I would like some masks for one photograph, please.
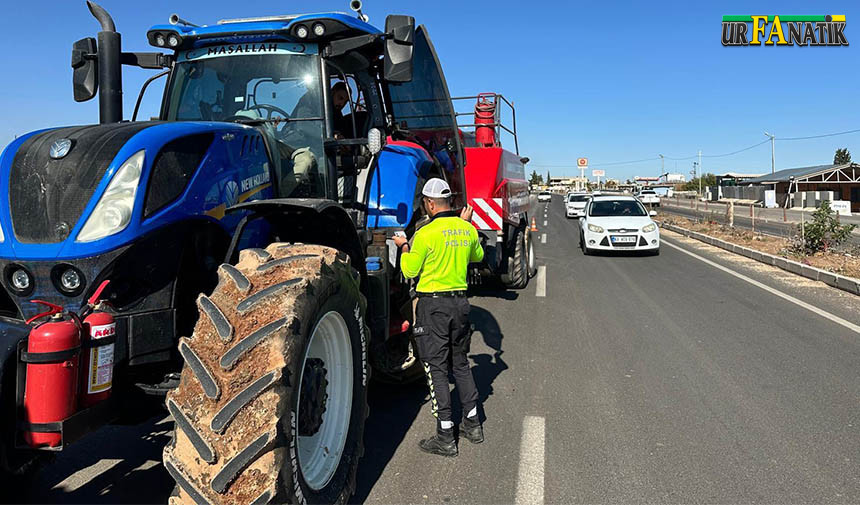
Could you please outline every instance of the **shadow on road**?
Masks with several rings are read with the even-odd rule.
[[[426,402],[427,390],[426,382],[422,380],[409,385],[390,385],[372,381],[368,400],[370,412],[366,422],[364,439],[366,452],[361,460],[357,474],[357,489],[349,503],[363,503],[366,499],[405,437],[412,424],[421,411]]]
[[[370,413],[365,427],[365,453],[359,466],[356,491],[349,503],[364,503],[406,436],[415,419],[420,415],[430,415],[426,407],[428,391],[425,381],[419,381],[413,384],[400,386],[372,383],[369,396]],[[493,394],[493,381],[509,366],[501,359],[503,334],[495,317],[483,308],[472,306],[470,318],[475,327],[474,339],[480,335],[486,345],[493,350],[492,354],[473,354],[469,356],[474,362],[472,369],[479,395],[479,401],[481,405]],[[457,390],[452,390],[452,419],[460,419],[462,412]],[[418,467],[409,471],[421,472]],[[450,383],[455,383],[451,376]]]
[[[162,449],[169,441],[173,428],[172,421],[159,416],[137,426],[108,426],[70,446],[35,476],[31,485],[26,489],[20,489],[16,501],[30,503],[65,503],[69,504],[98,503],[166,503],[175,483],[161,465]]]
[[[503,354],[502,343],[504,336],[496,318],[488,311],[480,307],[472,306],[470,317],[471,321],[475,328],[474,338],[479,333],[485,344],[493,350],[493,354],[470,354],[470,358],[474,361],[472,369],[479,395],[479,405],[483,406],[486,401],[493,393],[493,383],[498,376],[509,367],[500,356]],[[455,419],[459,418],[461,412],[454,412]],[[460,406],[455,404],[455,408]]]
[[[468,296],[477,296],[487,298],[496,298],[513,301],[519,298],[519,292],[505,288],[501,283],[487,280],[483,285],[470,287],[468,291]]]

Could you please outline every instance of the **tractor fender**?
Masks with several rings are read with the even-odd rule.
[[[349,254],[351,265],[362,275],[361,290],[365,290],[367,286],[365,255],[366,240],[362,240],[353,220],[345,209],[335,201],[324,199],[302,198],[282,198],[242,202],[229,208],[226,212],[250,211],[239,225],[233,237],[225,262],[232,263],[237,259],[239,240],[246,223],[261,218],[269,222],[280,241],[298,242],[332,247]]]

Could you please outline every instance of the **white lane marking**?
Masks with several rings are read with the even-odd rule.
[[[544,219],[543,226],[547,226],[548,222],[549,221],[545,220]]]
[[[837,316],[778,290],[728,268],[682,248],[663,240],[662,243],[674,249],[676,249],[705,263],[762,289],[768,292],[806,309],[859,334],[860,334],[860,326],[843,319]]]
[[[541,236],[541,242],[542,244],[546,244],[547,237],[546,233],[543,233]]]
[[[523,419],[523,430],[520,449],[520,456],[516,494],[514,503],[518,505],[528,504],[533,505],[543,505],[544,499],[545,435],[545,417],[527,416]]]
[[[537,287],[536,285],[536,297],[546,297],[546,265],[542,265],[538,267],[536,278]]]

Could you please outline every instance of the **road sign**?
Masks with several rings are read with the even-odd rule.
[[[586,158],[578,158],[577,161],[577,166],[583,168],[587,167],[588,165],[588,159]]]
[[[597,169],[593,169],[592,172],[592,176],[595,177],[601,177],[605,176],[605,171],[603,170]]]

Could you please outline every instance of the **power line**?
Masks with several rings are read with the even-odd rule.
[[[798,137],[784,138],[780,137],[776,137],[776,140],[780,140],[791,141],[813,139],[822,138],[843,135],[847,134],[860,132],[860,129],[851,130],[833,133],[812,136]]]
[[[860,128],[851,130],[818,135],[798,137],[776,137],[775,140],[784,141],[793,141],[823,138],[837,136],[860,132]],[[771,141],[769,138],[763,141],[747,147],[734,151],[726,153],[713,155],[702,155],[703,158],[718,158],[732,156],[752,149]],[[611,166],[640,163],[659,160],[659,157],[654,157],[636,160],[601,163],[590,165],[595,167],[602,166]],[[578,167],[567,165],[529,165],[538,168],[576,168]],[[665,156],[665,159],[676,161],[692,160],[697,158],[697,155],[683,157],[675,157]]]
[[[766,140],[748,147],[735,151],[728,153],[716,155],[702,155],[702,157],[711,158],[716,158],[729,156],[737,154],[754,148],[764,144],[771,141],[767,138]]]
[[[624,161],[601,163],[593,164],[589,164],[589,167],[608,166],[639,163],[651,161],[659,160],[659,157],[655,157],[653,158],[648,158],[636,160]],[[533,165],[529,164],[528,167],[537,168],[578,168],[577,166],[569,165]]]

